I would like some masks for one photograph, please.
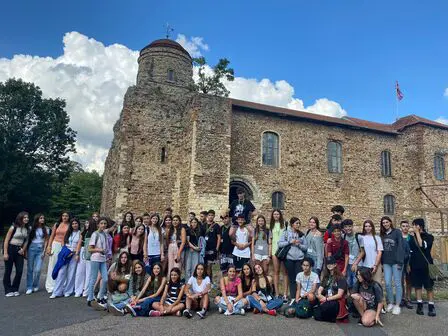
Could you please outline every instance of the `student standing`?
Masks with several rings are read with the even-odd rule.
[[[424,287],[426,291],[428,300],[428,316],[435,317],[436,313],[434,302],[434,282],[429,275],[429,264],[433,264],[433,260],[431,255],[431,251],[434,240],[434,236],[426,232],[424,219],[418,218],[413,220],[412,225],[412,231],[410,231],[411,238],[409,242],[411,251],[410,258],[411,275],[410,273],[412,287],[416,289],[417,307],[416,313],[419,315],[424,315],[422,296],[422,288]]]
[[[63,296],[68,297],[72,295],[74,291],[75,285],[75,281],[76,267],[79,260],[79,251],[81,247],[81,243],[82,241],[81,237],[80,224],[77,218],[72,218],[70,221],[70,226],[64,238],[64,244],[71,252],[71,257],[69,262],[65,265],[60,268],[58,275],[55,282],[55,286],[52,294],[49,299],[52,299]]]
[[[27,289],[26,294],[30,294],[39,290],[39,285],[42,263],[45,256],[45,251],[47,247],[49,235],[45,222],[45,218],[43,214],[37,214],[34,218],[33,226],[28,237],[27,251]]]
[[[107,308],[107,304],[103,297],[106,295],[108,277],[106,259],[106,255],[108,247],[108,243],[106,235],[104,231],[107,227],[107,220],[104,218],[100,218],[98,224],[98,229],[92,235],[90,239],[88,248],[91,255],[90,261],[91,269],[88,291],[88,296],[87,301],[89,306],[91,306],[94,299],[94,289],[95,283],[98,277],[98,273],[101,273],[101,283],[99,295],[98,294],[99,300],[95,301],[95,305],[99,305]]]
[[[401,307],[405,307],[409,309],[413,309],[414,308],[411,302],[411,294],[412,288],[410,278],[410,267],[409,263],[410,257],[410,243],[411,235],[409,234],[410,226],[409,221],[403,219],[400,224],[401,228],[402,236],[404,241],[404,245],[405,255],[402,276],[403,299],[400,305]]]
[[[237,217],[242,214],[246,223],[250,224],[251,222],[252,214],[256,209],[250,200],[246,199],[245,190],[242,188],[237,188],[237,194],[238,198],[231,203],[229,207],[229,214],[232,219],[232,222],[236,227],[237,223]]]
[[[251,249],[251,254],[253,262],[258,261],[262,263],[264,271],[267,275],[269,272],[269,264],[272,254],[272,239],[271,234],[267,226],[265,216],[259,215],[256,221],[256,226],[252,240]]]
[[[200,255],[200,251],[199,240],[201,236],[201,230],[199,226],[199,222],[197,218],[190,219],[190,225],[187,231],[187,244],[186,250],[187,258],[185,270],[186,270],[185,275],[188,280],[192,276],[194,269],[199,262]]]
[[[205,249],[205,256],[204,261],[207,268],[207,273],[210,277],[211,280],[213,280],[213,276],[212,267],[217,261],[218,255],[218,251],[220,250],[221,240],[221,228],[214,220],[215,214],[215,210],[209,210],[207,215],[207,219],[205,237],[206,244]]]
[[[230,234],[232,229],[230,219],[227,213],[221,217],[223,224],[221,227],[221,234],[222,240],[221,238],[222,243],[220,245],[220,269],[223,276],[225,276],[230,265],[233,265],[233,252],[234,248]]]
[[[130,228],[129,224],[125,223],[120,226],[120,228],[119,233],[116,233],[113,238],[113,246],[112,250],[113,254],[114,255],[113,260],[117,259],[119,254],[124,251],[129,253],[129,245],[130,237],[131,233],[130,232],[131,228]]]
[[[9,228],[4,241],[4,252],[5,271],[3,279],[3,283],[6,297],[20,296],[19,289],[22,276],[24,263],[24,257],[26,249],[25,246],[28,236],[28,232],[29,214],[26,212],[20,212],[17,216],[13,225]],[[11,284],[11,274],[14,265],[15,267],[15,276],[13,281]]]
[[[381,238],[375,233],[375,228],[373,223],[370,219],[363,222],[363,230],[362,232],[364,245],[365,257],[363,261],[361,266],[371,269],[374,282],[375,281],[381,284],[382,278],[381,258],[383,250],[383,246]]]
[[[148,232],[145,236],[144,249],[144,259],[146,271],[148,273],[150,273],[152,269],[154,264],[162,262],[165,258],[164,252],[163,235],[163,230],[160,226],[160,218],[157,214],[153,214],[150,218],[150,226]]]
[[[333,226],[332,238],[329,238],[326,245],[326,256],[333,256],[337,263],[339,270],[344,277],[347,275],[347,270],[349,258],[349,249],[348,242],[344,239],[342,239],[342,231],[340,225],[337,224]]]
[[[129,230],[133,230],[135,226],[134,217],[132,212],[128,211],[129,212],[126,212],[123,218],[123,223],[122,221],[121,228],[123,228],[125,224],[126,225],[131,229]]]
[[[399,315],[401,311],[400,305],[402,297],[402,289],[401,282],[404,259],[404,244],[401,231],[393,227],[392,221],[389,217],[385,216],[381,218],[380,225],[380,235],[382,239],[383,246],[382,261],[386,291],[387,300],[388,304],[386,310],[387,312],[391,312],[395,315]],[[395,302],[394,299],[392,284],[392,278],[393,278],[395,289]]]
[[[324,255],[324,246],[322,234],[319,228],[319,219],[316,217],[311,217],[309,220],[309,228],[304,238],[307,240],[307,251],[306,255],[313,260],[313,271],[319,275],[321,274]]]
[[[351,296],[354,304],[360,315],[359,323],[366,327],[371,327],[376,324],[382,325],[380,319],[380,315],[383,305],[383,291],[381,285],[376,282],[372,279],[372,275],[370,269],[362,268],[356,271],[357,281],[354,285]]]
[[[173,222],[167,234],[169,240],[168,253],[168,273],[170,273],[172,268],[177,267],[182,270],[182,252],[184,248],[186,241],[186,229],[182,226],[181,219],[177,214],[173,218]]]
[[[170,237],[168,236],[168,232],[170,229],[172,225],[172,220],[173,220],[172,216],[168,215],[163,218],[163,221],[161,226],[163,235],[164,252],[163,250],[163,253],[165,257],[166,258],[162,261],[162,265],[164,272],[164,274],[168,274],[169,276],[168,269],[168,248],[170,241]]]
[[[360,234],[354,232],[353,227],[353,221],[350,219],[345,219],[342,223],[342,228],[344,232],[342,239],[347,241],[349,249],[349,257],[347,270],[346,274],[348,289],[350,290],[353,286],[356,281],[356,273],[359,264],[363,259],[365,254],[364,249],[364,244],[362,238]]]
[[[132,260],[138,260],[143,261],[143,250],[145,239],[145,227],[142,223],[135,228],[135,229],[133,234],[131,235],[129,245],[129,251],[131,259]]]
[[[290,227],[281,237],[277,247],[281,248],[289,245],[290,247],[287,254],[285,261],[284,261],[289,281],[290,294],[290,298],[294,299],[296,294],[296,278],[297,274],[301,271],[301,264],[307,250],[307,242],[303,234],[300,230],[301,223],[298,217],[292,217],[290,221]]]
[[[244,263],[250,262],[251,253],[250,248],[252,239],[251,239],[249,230],[246,228],[245,221],[243,214],[239,214],[237,218],[238,227],[235,232],[232,241],[234,248],[232,253],[233,255],[233,264],[235,265],[237,272],[240,272]]]
[[[58,258],[58,255],[64,243],[64,238],[69,228],[69,221],[70,217],[68,212],[63,212],[60,217],[57,223],[53,226],[46,252],[49,257],[49,260],[47,268],[47,274],[45,286],[48,293],[52,293],[55,285],[55,280],[52,279],[52,274],[53,270]]]
[[[278,249],[278,243],[285,230],[287,229],[287,224],[283,217],[282,212],[278,209],[272,210],[270,221],[270,229],[272,236],[272,258],[274,270],[273,275],[273,281],[276,295],[280,297],[280,289],[279,285],[280,271],[283,270],[283,298],[285,302],[287,300],[288,284],[287,272],[283,262],[277,258],[276,254]]]

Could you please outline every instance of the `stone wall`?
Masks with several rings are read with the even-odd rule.
[[[299,216],[304,223],[312,215],[318,216],[323,224],[327,224],[331,207],[336,204],[342,204],[346,209],[345,217],[354,218],[356,225],[362,225],[362,221],[369,218],[379,225],[379,219],[384,214],[383,197],[387,194],[395,195],[396,209],[395,221],[425,214],[431,222],[431,226],[435,228],[440,227],[440,222],[422,212],[422,194],[416,190],[421,182],[421,164],[431,165],[433,160],[428,158],[423,148],[426,128],[407,129],[400,135],[393,135],[328,126],[309,122],[295,120],[270,114],[233,110],[232,125],[231,177],[241,177],[257,188],[258,194],[254,201],[264,215],[269,215],[272,209],[271,196],[274,191],[283,191],[286,197],[285,208],[286,217]],[[263,131],[275,131],[280,137],[280,168],[262,166],[261,157],[261,140]],[[343,174],[329,173],[327,163],[327,144],[331,139],[342,143]],[[392,177],[381,176],[381,153],[384,149],[391,151]],[[448,135],[447,131],[441,131],[440,141]],[[429,140],[429,146],[435,145],[439,140]]]

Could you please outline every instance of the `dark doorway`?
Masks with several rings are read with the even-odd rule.
[[[245,195],[246,199],[251,200],[253,200],[253,193],[246,183],[239,181],[234,181],[230,183],[229,192],[229,204],[231,204],[233,200],[239,199],[238,198],[237,193],[237,189],[242,187],[245,191]]]

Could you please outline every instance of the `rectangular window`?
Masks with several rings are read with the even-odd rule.
[[[388,151],[383,151],[381,154],[381,164],[382,176],[388,177],[392,175],[391,166],[391,161],[390,152]]]
[[[434,157],[434,174],[436,179],[439,180],[444,180],[445,178],[445,163],[444,156],[441,154],[436,154]]]
[[[330,173],[342,173],[342,147],[340,143],[335,141],[330,141],[327,146],[328,164],[328,169]]]

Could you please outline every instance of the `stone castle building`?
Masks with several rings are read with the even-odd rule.
[[[346,217],[353,218],[358,226],[365,218],[372,218],[377,224],[384,213],[397,220],[422,216],[427,219],[431,231],[439,231],[447,223],[448,185],[446,178],[448,151],[448,126],[413,115],[402,118],[391,124],[382,124],[349,117],[336,118],[244,101],[202,94],[192,91],[192,59],[186,50],[176,42],[166,39],[155,41],[140,51],[137,84],[129,88],[125,96],[122,113],[114,128],[114,139],[105,164],[104,181],[101,212],[113,218],[119,218],[129,209],[137,213],[153,210],[161,211],[169,205],[185,219],[188,212],[213,208],[218,212],[227,209],[230,200],[236,197],[236,187],[243,187],[259,211],[268,217],[272,208],[283,208],[287,218],[298,215],[305,224],[310,216],[317,215],[326,225],[332,205],[341,204],[346,208]]]

